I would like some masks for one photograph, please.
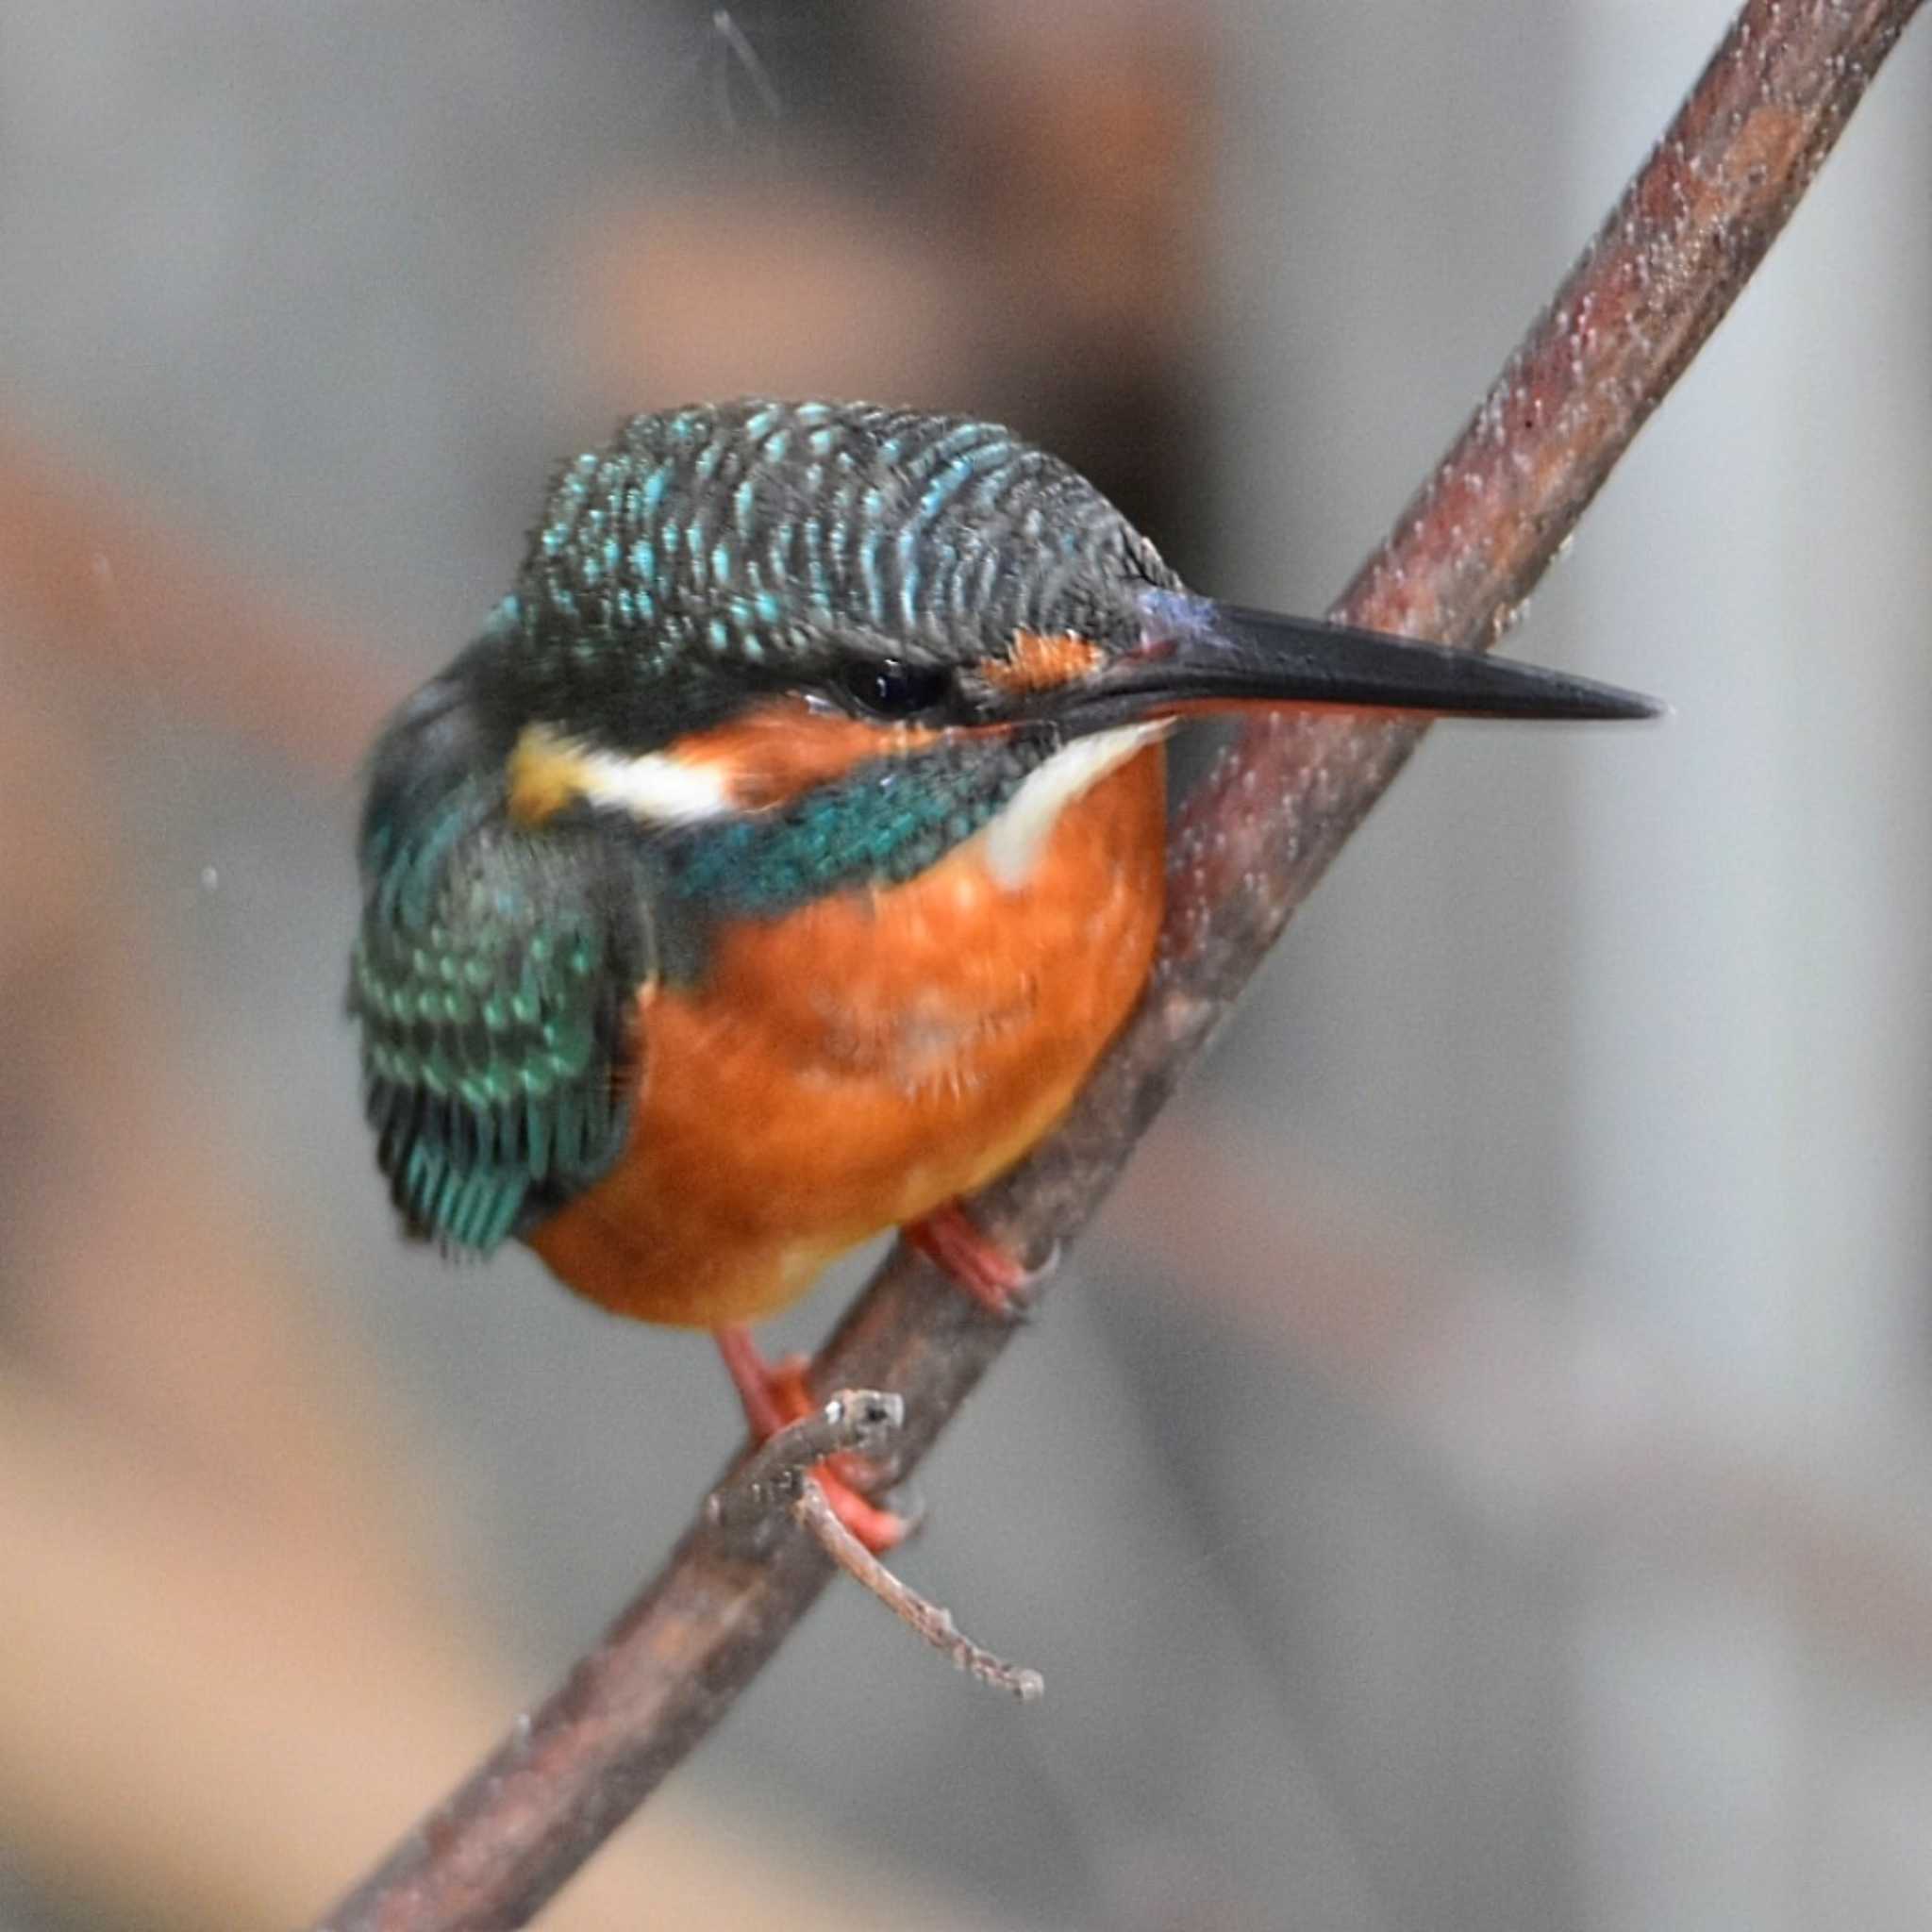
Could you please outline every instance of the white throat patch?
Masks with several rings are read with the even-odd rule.
[[[1023,886],[1031,874],[1061,812],[1107,774],[1173,729],[1173,720],[1152,720],[1076,738],[1027,775],[1007,805],[983,831],[987,867],[997,883],[1009,890]]]

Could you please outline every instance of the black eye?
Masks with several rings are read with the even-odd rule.
[[[887,719],[908,719],[934,708],[945,699],[951,689],[951,675],[945,669],[892,659],[853,658],[841,666],[838,678],[844,692],[866,711]]]

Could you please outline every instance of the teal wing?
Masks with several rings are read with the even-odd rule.
[[[349,1006],[360,1027],[365,1108],[394,1201],[410,1230],[450,1250],[484,1253],[537,1222],[605,1173],[624,1146],[638,1049],[633,1022],[638,990],[653,976],[649,895],[643,880],[588,825],[520,829],[503,817],[500,786],[465,777],[445,789],[431,772],[400,773],[387,744],[379,755],[361,841],[365,911],[352,963]]]

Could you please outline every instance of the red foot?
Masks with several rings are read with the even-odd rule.
[[[1024,1300],[1036,1282],[1036,1275],[975,1226],[957,1201],[946,1203],[903,1229],[906,1239],[949,1275],[964,1293],[997,1319],[1015,1320],[1024,1312]]]
[[[819,1408],[805,1384],[806,1357],[793,1355],[773,1364],[763,1359],[746,1325],[729,1324],[714,1331],[719,1350],[740,1396],[752,1435],[760,1442]],[[902,1542],[909,1527],[902,1517],[871,1502],[854,1485],[859,1471],[855,1458],[840,1455],[818,1466],[812,1473],[829,1506],[854,1536],[875,1555],[883,1556]]]

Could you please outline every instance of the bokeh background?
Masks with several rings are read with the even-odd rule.
[[[0,1929],[272,1927],[318,1910],[552,1680],[664,1552],[737,1436],[736,1406],[702,1341],[610,1324],[517,1255],[458,1272],[395,1242],[360,1125],[342,991],[358,756],[385,708],[451,654],[505,589],[549,466],[638,407],[748,391],[865,394],[1001,415],[1088,467],[1196,579],[1244,601],[1319,609],[1436,457],[1715,43],[1724,0],[981,5],[349,4],[5,0],[0,45]],[[1022,1713],[956,1679],[853,1591],[835,1591],[716,1740],[552,1912],[557,1926],[1200,1929],[1922,1926],[1932,1920],[1931,651],[1932,28],[1908,38],[1770,263],[1602,498],[1513,642],[1526,653],[1668,694],[1676,715],[1650,732],[1442,730],[1350,849],[1024,1337],[921,1478],[932,1517],[906,1572],[1051,1687]],[[829,1323],[842,1281],[787,1325],[801,1342]]]

